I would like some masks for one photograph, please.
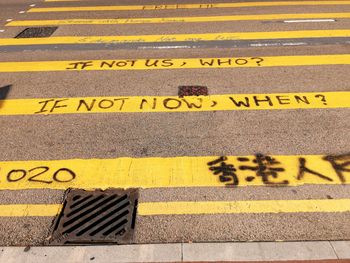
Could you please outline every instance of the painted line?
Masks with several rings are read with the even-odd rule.
[[[44,0],[44,2],[86,2],[83,0]]]
[[[278,2],[258,2],[224,3],[210,3],[188,4],[171,4],[149,5],[131,5],[119,6],[115,5],[109,6],[86,6],[64,7],[35,8],[32,8],[26,12],[66,12],[89,11],[123,11],[146,10],[158,10],[181,9],[204,9],[227,8],[254,7],[286,6],[302,6],[325,5],[350,5],[350,1],[299,1],[301,2],[294,1],[280,1]]]
[[[158,58],[156,59],[131,59],[113,60],[109,59],[103,60],[49,61],[36,61],[26,62],[22,61],[14,62],[0,62],[0,72],[38,72],[61,71],[67,71],[122,70],[145,70],[176,69],[189,69],[232,68],[270,67],[283,66],[305,66],[328,65],[346,65],[350,64],[350,54],[342,54],[338,55],[285,56],[251,57],[223,58],[187,58],[165,59]]]
[[[308,13],[304,14],[267,14],[245,15],[223,16],[188,17],[166,17],[144,18],[126,18],[116,19],[112,18],[106,19],[73,19],[51,20],[24,20],[12,21],[6,24],[6,26],[37,26],[60,25],[89,25],[112,24],[137,24],[160,23],[168,23],[213,22],[245,21],[260,20],[276,20],[299,19],[321,19],[350,18],[350,13]]]
[[[287,23],[308,23],[323,22],[334,22],[337,20],[333,19],[309,19],[307,20],[286,20],[282,22]]]
[[[20,99],[0,100],[0,115],[35,115],[42,114],[46,115],[55,114],[103,113],[131,113],[154,112],[179,112],[222,111],[247,110],[276,110],[299,109],[340,108],[350,108],[350,92],[314,92],[310,93],[284,93],[262,94],[235,94],[200,96],[186,96],[184,99],[177,96],[156,96],[106,97],[80,97],[72,98]]]
[[[223,33],[193,34],[183,34],[161,35],[145,35],[123,36],[68,36],[60,37],[38,38],[8,38],[0,39],[0,46],[19,45],[40,45],[63,44],[112,44],[135,43],[148,43],[171,42],[187,42],[210,41],[244,40],[258,40],[281,39],[308,38],[322,38],[345,37],[350,37],[350,30],[303,30],[301,31],[286,31],[264,32],[245,32]]]
[[[179,49],[188,48],[192,48],[192,46],[188,45],[184,45],[182,46],[142,46],[138,48],[143,49]]]
[[[305,45],[308,43],[303,42],[299,42],[295,43],[291,42],[293,43],[282,43],[282,46],[298,46]]]
[[[36,160],[18,161],[6,161],[0,162],[0,175],[1,181],[0,190],[41,189],[60,189],[75,188],[92,189],[99,188],[103,189],[110,188],[148,188],[181,187],[229,187],[252,186],[294,186],[308,184],[315,185],[329,185],[350,184],[350,154],[329,156],[323,155],[290,155],[284,156],[280,155],[268,156],[259,154],[255,156],[233,156],[175,157],[129,158],[103,159]]]
[[[69,1],[76,2],[89,2],[85,0],[44,0],[44,2],[71,2]],[[317,2],[330,1],[328,0],[320,0]],[[302,2],[306,0],[295,0],[295,1],[299,2],[298,1]],[[349,1],[347,0],[336,0],[339,1]]]
[[[58,215],[60,211],[62,206],[58,204],[12,204],[8,205],[0,205],[0,217],[27,217],[34,216],[39,217],[50,216],[54,216]]]
[[[241,201],[209,201],[203,202],[199,201],[189,202],[160,202],[140,203],[138,207],[138,214],[142,216],[167,215],[181,215],[204,214],[231,214],[254,213],[303,213],[326,212],[350,212],[350,199],[338,199],[328,200],[320,199],[318,200],[275,200]]]
[[[343,44],[345,45],[350,43],[350,37],[320,37],[322,38],[282,39],[252,40],[232,40],[200,41],[193,40],[184,42],[139,42],[117,43],[105,43],[73,44],[60,44],[50,45],[52,44],[44,45],[10,45],[0,46],[0,52],[9,52],[29,50],[57,50],[58,47],[61,50],[99,50],[134,49],[146,50],[151,49],[176,49],[207,48],[234,48],[258,46],[279,46],[324,45],[336,45]]]
[[[138,204],[138,215],[143,216],[170,215],[183,215],[216,214],[241,214],[281,213],[329,213],[350,212],[350,199],[317,199],[315,200],[265,200],[243,201],[207,201],[177,202],[147,202]],[[39,217],[52,216],[57,216],[62,208],[61,204],[48,204],[44,205],[32,204],[12,204],[10,205],[0,205],[0,217],[24,217],[35,216]]]

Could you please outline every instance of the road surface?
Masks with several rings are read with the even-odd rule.
[[[74,1],[0,0],[0,120],[1,124],[0,177],[0,245],[41,245],[48,239],[49,229],[63,199],[64,191],[70,187],[87,189],[124,188],[140,188],[134,243],[245,241],[350,240],[350,139],[350,83],[350,1],[209,1],[137,1],[86,0]],[[35,38],[35,33],[29,33],[29,38],[16,38],[23,30],[35,27],[52,27],[52,36]],[[179,86],[199,86],[207,88],[208,95],[179,97]]]

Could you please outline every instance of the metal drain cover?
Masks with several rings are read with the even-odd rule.
[[[138,193],[137,189],[121,190],[115,189],[87,191],[79,189],[69,189],[66,195],[61,213],[54,221],[52,233],[48,240],[49,245],[91,244],[102,243],[113,243],[124,244],[132,242],[135,225],[136,211],[137,207]]]
[[[33,27],[31,28],[27,28],[25,29],[14,38],[38,38],[49,37],[56,31],[58,27]]]
[[[208,94],[208,88],[205,86],[179,86],[178,89],[178,96],[181,98],[185,96],[201,96],[199,95],[207,96]]]

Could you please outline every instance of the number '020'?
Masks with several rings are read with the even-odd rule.
[[[52,180],[44,180],[41,176],[47,173],[50,169],[49,167],[45,166],[38,166],[40,167],[36,167],[29,170],[19,169],[14,169],[8,172],[7,176],[6,178],[8,182],[17,182],[27,178],[26,180],[32,182],[36,182],[50,184],[54,182],[65,183],[73,181],[76,177],[76,174],[71,170],[67,168],[61,168],[55,171],[52,175]],[[69,178],[62,178],[63,173],[69,176],[67,177]]]

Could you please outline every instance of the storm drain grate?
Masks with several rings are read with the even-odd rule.
[[[56,31],[58,27],[33,27],[31,28],[27,28],[25,29],[14,38],[40,38],[49,37]]]
[[[61,214],[55,220],[52,233],[48,241],[49,245],[91,244],[102,243],[113,243],[124,244],[132,242],[134,230],[138,196],[138,191],[135,189],[123,190],[115,189],[87,191],[79,189],[72,189],[67,191]]]
[[[178,96],[181,98],[185,96],[201,96],[199,95],[207,96],[208,94],[208,88],[205,86],[179,86],[178,89]]]

